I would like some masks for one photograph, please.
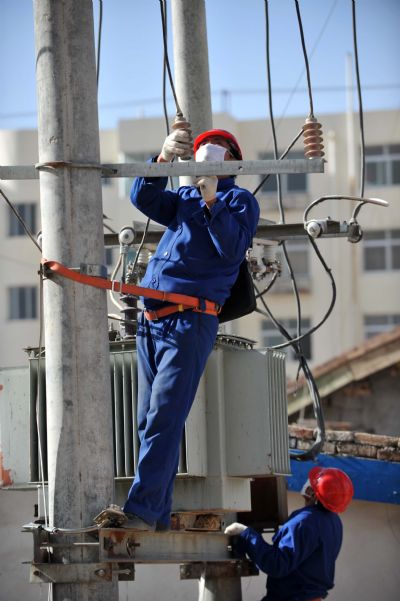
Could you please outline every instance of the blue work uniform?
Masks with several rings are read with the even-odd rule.
[[[178,466],[179,448],[185,421],[192,405],[200,379],[217,334],[218,320],[216,316],[186,310],[148,322],[142,313],[138,320],[137,339],[138,380],[138,430],[140,441],[138,467],[123,511],[138,515],[147,522],[164,527],[169,525],[174,481]],[[255,233],[259,217],[259,207],[255,198],[250,192],[235,185],[233,178],[219,179],[215,202],[209,211],[196,186],[185,186],[175,190],[165,190],[168,178],[136,178],[131,191],[131,202],[149,218],[167,227],[149,264],[141,284],[145,287],[194,296],[223,305],[237,277],[240,265]],[[163,305],[159,301],[143,298],[145,308],[155,310]]]
[[[262,601],[307,601],[326,597],[329,591],[334,585],[335,562],[342,544],[342,522],[337,514],[326,509],[319,504],[294,511],[286,522],[273,537],[273,544],[268,544],[259,533],[248,527],[238,538],[238,552],[246,553],[259,569],[267,574],[267,593]]]

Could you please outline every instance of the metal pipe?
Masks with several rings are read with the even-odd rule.
[[[39,160],[43,163],[59,161],[56,168],[41,170],[40,175],[41,211],[43,231],[43,253],[68,265],[101,265],[104,251],[103,240],[100,169],[86,168],[83,163],[98,164],[100,160],[93,16],[92,0],[34,0],[34,5],[39,133]],[[107,327],[106,293],[102,291],[77,285],[67,280],[53,278],[44,282],[44,315],[46,335],[46,378],[50,525],[62,528],[79,528],[92,523],[93,516],[113,501],[113,468],[111,395]],[[118,599],[118,585],[115,578],[113,582],[52,584],[52,601],[110,601]],[[57,561],[97,562],[98,550],[89,547],[54,551]]]

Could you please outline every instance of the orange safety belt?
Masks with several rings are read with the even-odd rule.
[[[41,263],[44,268],[61,276],[79,283],[90,286],[122,293],[130,294],[134,296],[142,296],[153,299],[172,303],[177,306],[173,310],[165,311],[173,307],[167,307],[163,308],[158,311],[148,311],[147,319],[157,319],[158,317],[187,309],[210,314],[217,315],[220,310],[220,306],[215,302],[187,295],[151,289],[104,278],[80,273],[69,268],[59,262],[42,258]]]

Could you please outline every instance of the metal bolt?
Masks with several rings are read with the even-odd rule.
[[[106,570],[104,569],[96,569],[94,573],[99,577],[105,577],[106,575]]]

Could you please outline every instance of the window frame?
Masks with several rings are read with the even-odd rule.
[[[28,202],[21,202],[14,205],[15,208],[32,233],[36,233],[37,219],[37,203],[32,201]],[[8,231],[7,235],[12,238],[27,235],[21,223],[11,209],[9,209],[8,226]],[[27,214],[27,209],[29,209],[29,214]]]
[[[369,230],[365,232],[363,240],[363,272],[392,271],[398,271],[400,267],[395,267],[394,264],[393,249],[398,246],[400,251],[400,229],[377,230]],[[384,256],[384,267],[380,268],[372,268],[367,266],[367,251],[374,248],[383,248]],[[372,236],[375,232],[384,234],[379,238],[368,238],[368,236]],[[398,231],[398,236],[392,234]]]
[[[38,290],[37,286],[10,286],[8,289],[8,321],[34,320],[38,318]]]
[[[394,162],[400,162],[400,144],[383,144],[366,147],[365,161],[366,185],[375,187],[382,186],[391,186],[400,185],[400,181],[395,183],[394,178]],[[372,181],[368,179],[368,165],[375,165],[377,170],[377,175],[381,175],[381,177],[375,179],[378,181]],[[399,152],[392,152],[391,149],[395,148],[399,147]],[[380,149],[382,152],[371,152],[375,149]]]
[[[288,341],[283,337],[271,320],[265,318],[261,324],[262,347],[271,347]],[[278,318],[279,323],[281,323],[285,329],[295,337],[296,335],[297,318]],[[306,360],[312,360],[313,354],[312,336],[311,335],[302,340],[304,346],[306,345],[304,349]],[[312,326],[311,317],[302,317],[301,322],[301,332],[304,333],[310,330]],[[291,346],[287,346],[280,349],[286,353],[288,361],[296,361],[295,351]],[[271,333],[267,339],[269,331]]]
[[[309,178],[307,177],[307,173],[288,173],[284,174],[280,174],[281,189],[282,195],[293,197],[297,195],[304,195],[308,193],[309,189]],[[290,189],[289,183],[294,177],[293,181],[299,181],[299,176],[304,176],[304,188]],[[258,160],[274,160],[274,155],[272,152],[262,151],[258,151]],[[301,151],[294,151],[285,157],[287,159],[304,159],[304,153]],[[277,189],[276,187],[272,190],[268,190],[263,187],[268,184],[266,183],[260,188],[260,193],[267,195],[277,194]],[[276,186],[277,179],[274,173],[267,181],[274,181]],[[260,184],[264,176],[260,176],[259,182]],[[279,157],[282,154],[278,152]]]

